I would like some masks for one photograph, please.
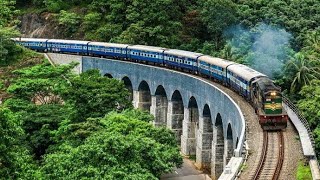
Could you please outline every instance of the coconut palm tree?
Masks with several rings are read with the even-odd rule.
[[[320,64],[319,60],[307,59],[305,55],[301,53],[296,53],[293,59],[289,60],[285,68],[285,70],[289,76],[290,77],[292,77],[292,81],[290,89],[291,93],[297,92],[298,91],[305,85],[309,85],[311,81],[311,80],[320,78]]]
[[[305,44],[307,47],[311,48],[315,51],[319,53],[320,53],[320,30],[315,30],[317,31],[312,31],[306,35],[306,39]]]

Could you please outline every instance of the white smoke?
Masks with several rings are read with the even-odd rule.
[[[272,26],[263,23],[258,25],[254,28],[250,30],[247,30],[238,26],[229,31],[233,38],[229,43],[236,49],[240,49],[240,50],[244,56],[244,60],[254,69],[267,75],[270,77],[281,72],[282,67],[289,56],[290,43],[291,35],[283,29]],[[241,45],[241,47],[238,46]]]

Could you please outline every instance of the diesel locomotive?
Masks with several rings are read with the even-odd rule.
[[[34,50],[44,52],[69,53],[92,56],[99,56],[130,61],[151,63],[155,65],[179,69],[208,77],[217,81],[233,89],[245,98],[252,103],[259,118],[259,123],[264,130],[280,130],[286,128],[288,117],[282,106],[282,98],[280,88],[276,87],[270,78],[263,74],[247,66],[230,61],[205,55],[198,53],[180,50],[149,46],[98,42],[52,39],[22,38],[13,38],[12,40],[24,47]]]

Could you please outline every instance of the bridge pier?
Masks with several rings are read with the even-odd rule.
[[[230,124],[229,123],[227,130],[227,136],[225,140],[225,158],[226,156],[225,161],[226,161],[225,164],[227,164],[230,160],[233,155],[234,155],[233,140],[232,129]]]
[[[213,137],[212,146],[211,169],[211,176],[213,180],[216,179],[218,179],[222,173],[225,166],[225,152],[224,148],[225,142],[224,144],[223,130],[222,125],[218,125],[213,128]]]
[[[196,138],[198,133],[198,129],[199,115],[197,106],[195,107],[184,108],[184,112],[183,129],[181,139],[181,150],[183,154],[188,155],[196,155]]]
[[[151,101],[150,92],[146,91],[133,91],[133,102],[134,108],[140,109],[143,110],[151,112],[150,111]]]
[[[201,116],[200,115],[199,122],[199,128],[197,136],[197,140],[196,159],[196,164],[198,168],[208,170],[210,173],[211,165],[211,161],[212,145],[213,135],[212,128],[211,117]]]
[[[134,90],[133,95],[133,101],[134,107],[142,110],[150,112],[151,100],[151,95],[150,88],[147,82],[145,81],[143,81],[139,84],[138,91]]]
[[[176,139],[179,145],[181,145],[182,126],[182,124],[184,117],[184,109],[182,101],[175,100],[173,101],[169,101],[168,103],[167,122],[167,128],[171,129],[175,134],[176,135]]]
[[[155,127],[166,126],[167,126],[167,118],[168,102],[166,96],[158,95],[155,95],[151,96],[151,104],[150,111],[155,117],[154,121],[153,123]]]

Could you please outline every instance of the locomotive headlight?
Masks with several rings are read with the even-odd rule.
[[[276,92],[271,92],[271,96],[276,96]]]

